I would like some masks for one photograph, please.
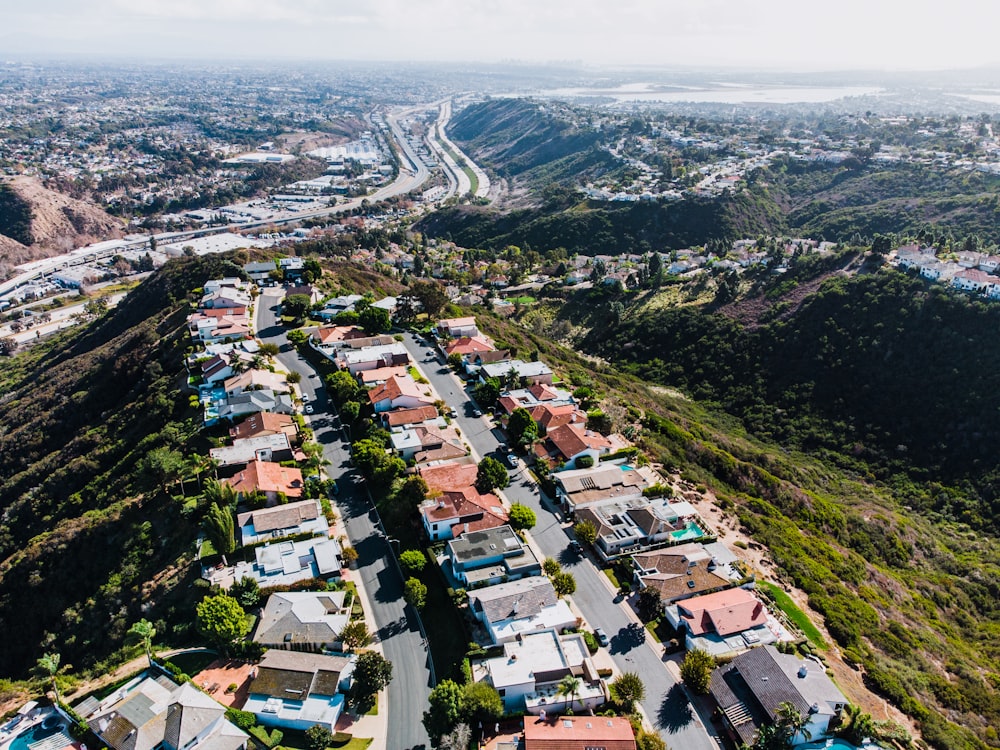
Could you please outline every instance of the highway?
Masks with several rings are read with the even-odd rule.
[[[158,244],[163,245],[181,240],[210,234],[292,224],[308,219],[348,212],[361,207],[364,201],[373,203],[410,192],[420,187],[429,178],[429,171],[407,143],[394,119],[387,117],[392,135],[409,164],[400,166],[399,174],[393,182],[379,189],[370,195],[359,197],[332,207],[295,213],[287,217],[173,232],[155,235]],[[0,296],[5,295],[17,288],[68,265],[78,265],[109,257],[128,249],[137,249],[149,246],[150,236],[132,240],[111,240],[65,254],[27,264],[25,270],[8,280],[0,282]]]
[[[689,702],[683,688],[673,676],[645,636],[645,631],[627,605],[613,603],[616,593],[607,578],[586,558],[571,551],[569,545],[572,535],[570,527],[547,501],[543,501],[538,487],[523,466],[511,474],[511,485],[503,492],[511,503],[519,502],[535,510],[538,523],[530,532],[536,544],[545,556],[558,560],[566,570],[574,575],[577,585],[573,600],[591,626],[601,628],[610,636],[609,652],[619,670],[636,672],[645,683],[647,699],[641,705],[669,747],[691,750],[719,750],[719,746],[709,733]],[[462,383],[437,356],[435,363],[425,361],[433,349],[417,336],[406,333],[405,345],[441,398],[458,411],[457,422],[463,436],[480,456],[491,455],[498,458],[498,443],[506,439],[499,430],[491,427],[488,417],[474,417],[474,406]]]
[[[403,598],[402,578],[385,536],[378,527],[378,519],[359,472],[350,465],[347,436],[314,368],[287,345],[284,328],[278,323],[274,309],[283,295],[283,289],[264,288],[257,304],[257,335],[260,340],[277,344],[282,350],[278,357],[283,367],[301,374],[300,388],[314,406],[315,414],[308,418],[316,440],[323,448],[324,458],[330,462],[325,470],[337,480],[339,493],[336,497],[336,506],[345,524],[350,544],[358,551],[357,572],[368,595],[370,611],[385,658],[393,663],[393,678],[387,690],[387,706],[379,707],[390,715],[384,747],[394,750],[429,748],[430,742],[421,722],[433,682],[429,652],[425,647],[422,635]]]

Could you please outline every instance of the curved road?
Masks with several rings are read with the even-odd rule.
[[[591,626],[602,628],[610,638],[609,653],[619,670],[638,673],[645,685],[647,698],[642,703],[645,713],[669,747],[687,750],[719,750],[719,744],[710,734],[690,703],[683,689],[644,636],[646,631],[636,628],[637,620],[626,604],[614,605],[615,591],[606,578],[588,559],[570,550],[571,528],[547,501],[542,500],[539,488],[523,467],[510,472],[512,484],[503,491],[511,503],[519,502],[535,510],[538,524],[531,530],[532,538],[545,556],[557,559],[576,578],[577,588],[572,598]],[[425,361],[432,350],[423,340],[412,334],[406,334],[404,342],[413,360],[422,363],[421,367],[440,397],[457,411],[457,421],[463,436],[480,456],[490,455],[499,458],[497,444],[506,438],[490,426],[488,419],[474,417],[474,406],[459,379],[437,357],[437,364]]]
[[[430,665],[430,655],[417,624],[403,600],[402,578],[360,475],[349,463],[349,451],[345,432],[317,374],[311,365],[288,346],[284,328],[277,322],[275,308],[284,292],[280,289],[265,288],[257,301],[257,336],[263,342],[276,343],[282,350],[278,357],[283,367],[301,374],[300,389],[314,407],[316,413],[308,418],[316,440],[323,448],[324,456],[330,463],[326,470],[337,480],[339,494],[336,498],[339,513],[344,520],[350,543],[359,553],[357,569],[367,593],[372,615],[385,658],[393,663],[393,678],[387,690],[389,717],[385,747],[391,750],[429,748],[430,742],[421,722],[433,681]]]

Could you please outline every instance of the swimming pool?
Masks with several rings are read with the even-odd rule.
[[[697,539],[705,535],[704,531],[695,521],[689,521],[685,527],[676,531],[671,532],[670,536],[675,540]]]
[[[13,739],[8,746],[8,750],[28,750],[31,746],[62,734],[65,741],[51,743],[55,746],[64,747],[72,742],[72,738],[66,733],[64,724],[57,716],[51,715],[43,722],[22,733]]]

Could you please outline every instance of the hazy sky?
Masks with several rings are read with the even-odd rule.
[[[1000,3],[987,0],[841,0],[832,3],[815,0],[4,0],[0,21],[0,56],[79,54],[193,58],[267,58],[436,61],[577,60],[586,64],[778,67],[817,70],[845,68],[931,69],[970,67],[1000,61],[993,37],[1000,26]]]

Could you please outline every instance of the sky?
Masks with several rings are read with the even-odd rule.
[[[28,0],[4,0],[0,24],[0,57],[88,55],[99,57],[260,60],[279,59],[494,62],[514,60],[529,62],[574,61],[593,67],[644,65],[806,70],[868,69],[931,70],[976,67],[1000,62],[1000,52],[993,38],[1000,25],[1000,3],[981,0],[843,0],[824,2],[816,0]]]

